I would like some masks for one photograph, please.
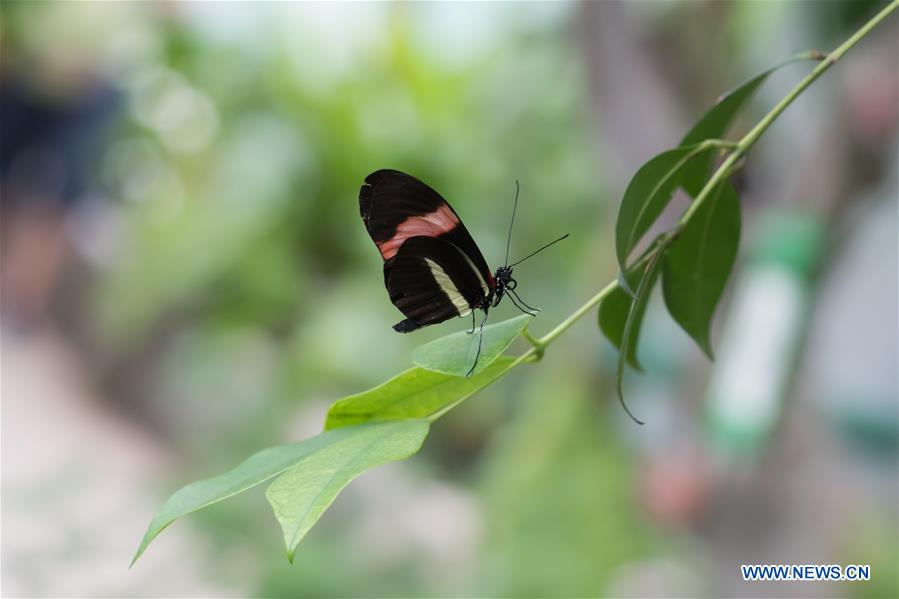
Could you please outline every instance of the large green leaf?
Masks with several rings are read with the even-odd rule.
[[[466,376],[474,363],[479,341],[479,334],[477,330],[472,334],[462,331],[445,336],[418,347],[412,354],[412,359],[415,364],[425,369],[455,376]],[[511,319],[487,326],[483,330],[483,337],[480,356],[471,374],[476,375],[481,372],[506,350],[528,325],[534,317],[523,314]]]
[[[679,147],[693,146],[709,139],[720,139],[724,137],[737,115],[746,105],[757,90],[773,72],[786,65],[801,60],[813,57],[808,53],[798,55],[759,74],[721,96],[717,103],[705,113],[683,138]],[[710,152],[695,159],[686,167],[682,176],[681,186],[693,197],[697,196],[709,175],[714,159],[714,153]]]
[[[671,315],[712,360],[713,355],[709,338],[710,328],[715,309],[727,282],[738,250],[741,223],[739,199],[736,192],[729,183],[723,182],[717,186],[694,214],[681,233],[671,244],[664,256],[663,275],[663,291],[666,304]]]
[[[636,343],[637,332],[641,324],[648,300],[658,276],[661,257],[668,248],[663,244],[658,247],[641,270],[639,281],[628,311],[621,337],[617,367],[616,385],[619,399],[622,406],[630,417],[639,424],[644,424],[632,415],[624,402],[623,391],[623,378],[626,361],[631,352],[631,345]]]
[[[697,146],[678,148],[666,151],[652,158],[639,169],[631,180],[622,199],[616,225],[616,252],[620,271],[624,273],[627,269],[627,259],[639,242],[668,204],[673,193],[680,184],[684,168],[700,154],[711,153],[710,149],[701,150]],[[619,277],[622,287],[629,287],[626,281]]]
[[[407,420],[394,422],[362,425],[340,429],[349,433],[309,455],[279,476],[266,490],[266,496],[283,530],[288,559],[292,564],[296,546],[347,484],[363,472],[380,465],[407,458],[418,452],[429,430],[429,422],[425,420]]]
[[[379,386],[359,394],[344,398],[334,403],[327,414],[325,429],[335,429],[366,422],[391,421],[406,419],[434,419],[449,409],[502,376],[514,366],[515,358],[503,356],[495,360],[480,374],[467,378],[435,372],[415,367],[400,374]]]
[[[301,460],[310,455],[355,434],[354,430],[348,428],[319,435],[298,443],[265,449],[253,455],[231,470],[215,477],[194,482],[182,488],[169,497],[153,518],[132,561],[132,565],[142,554],[153,539],[175,519],[247,490],[283,472]]]

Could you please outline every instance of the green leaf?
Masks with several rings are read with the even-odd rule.
[[[619,285],[603,300],[599,307],[598,318],[599,327],[608,340],[620,351],[625,327],[633,298]],[[646,304],[645,301],[638,309],[637,319],[632,328],[627,361],[635,370],[642,371],[642,367],[637,359],[636,348]],[[632,289],[639,284],[642,268],[632,268],[628,271],[627,280]]]
[[[721,139],[726,135],[736,116],[746,105],[753,95],[773,72],[786,65],[801,60],[813,58],[812,54],[804,53],[789,59],[755,76],[719,98],[718,102],[709,110],[700,119],[683,138],[679,147],[693,146],[709,139]],[[681,185],[691,197],[696,197],[702,188],[708,177],[714,161],[714,153],[710,152],[690,162],[692,163],[684,169]]]
[[[634,296],[631,301],[622,333],[617,366],[616,385],[620,403],[629,416],[640,425],[644,423],[632,415],[625,404],[623,394],[623,377],[626,361],[631,352],[632,343],[636,346],[637,333],[641,324],[652,289],[657,279],[661,262],[661,257],[667,249],[666,245],[660,244],[656,251],[642,269],[638,285]]]
[[[297,545],[347,484],[365,471],[380,465],[407,458],[418,452],[429,430],[429,422],[425,420],[408,420],[386,423],[361,425],[340,430],[349,433],[309,455],[278,477],[266,490],[266,496],[283,530],[288,560],[292,563]]]
[[[379,386],[359,394],[344,398],[334,403],[328,413],[325,425],[326,430],[339,428],[366,422],[378,422],[417,418],[432,420],[481,389],[487,386],[511,370],[516,359],[504,356],[495,360],[481,373],[470,378],[460,377],[431,371],[418,367],[407,370]]]
[[[685,136],[681,142],[680,147],[692,146],[707,139],[718,139],[723,138],[736,116],[774,69],[770,69],[756,76],[732,91],[724,95],[713,108],[706,112],[703,116]],[[715,154],[711,152],[693,161],[684,171],[681,184],[685,191],[693,197],[696,197],[706,182],[713,164]]]
[[[477,353],[479,334],[477,330],[472,334],[462,331],[442,337],[419,347],[413,352],[412,359],[415,364],[428,370],[456,376],[466,376],[473,364]],[[483,338],[480,356],[471,375],[476,375],[481,372],[508,348],[534,318],[523,314],[508,320],[487,326],[483,330]]]
[[[598,312],[598,322],[600,329],[609,341],[620,351],[624,330],[634,295],[632,291],[624,290],[636,288],[648,261],[652,254],[657,251],[659,244],[658,238],[638,257],[627,272],[627,279],[623,281],[623,275],[619,271],[616,286],[600,304]],[[632,338],[629,344],[630,349],[627,358],[628,363],[637,371],[642,372],[642,367],[639,362],[636,353],[637,341],[642,324],[642,319],[645,308],[645,303],[633,327]]]
[[[166,527],[178,518],[247,490],[283,472],[309,455],[354,434],[351,428],[327,433],[293,444],[269,448],[256,453],[231,470],[215,477],[194,482],[182,488],[169,497],[153,518],[131,563],[133,565],[142,554],[153,539]]]
[[[738,250],[741,222],[739,199],[736,192],[729,183],[723,182],[717,186],[694,214],[682,232],[671,244],[664,257],[663,274],[663,293],[668,310],[674,319],[699,345],[711,360],[713,356],[709,336],[712,318],[733,266]]]
[[[627,258],[670,201],[672,194],[680,184],[683,171],[686,165],[699,154],[704,154],[712,151],[694,146],[668,150],[652,158],[639,169],[630,182],[623,197],[619,210],[616,226],[616,251],[620,271],[624,273],[627,269]],[[627,282],[619,279],[622,284]],[[624,290],[630,292],[629,288]]]

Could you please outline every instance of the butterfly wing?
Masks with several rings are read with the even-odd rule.
[[[384,268],[385,283],[392,302],[407,318],[393,326],[398,332],[407,332],[454,317],[467,315],[482,304],[489,290],[480,275],[466,258],[463,251],[449,242],[438,237],[416,236],[407,239],[393,257],[385,261]]]
[[[359,194],[360,213],[367,229],[385,261],[395,257],[408,239],[420,236],[438,238],[455,246],[475,269],[488,288],[493,289],[495,283],[483,255],[456,213],[444,198],[429,186],[416,178],[396,170],[382,169],[367,176]]]

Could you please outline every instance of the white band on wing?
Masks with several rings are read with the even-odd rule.
[[[441,288],[458,310],[460,316],[466,316],[472,311],[467,301],[459,291],[445,271],[435,262],[432,259],[424,258],[437,284]]]

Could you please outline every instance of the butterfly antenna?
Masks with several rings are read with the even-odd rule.
[[[530,258],[542,251],[555,244],[569,237],[569,234],[565,234],[559,238],[543,246],[537,250],[533,252],[527,256],[508,266],[513,267]]]
[[[515,180],[516,189],[513,208],[513,212],[510,224],[507,240],[506,256],[504,262],[508,266],[508,261],[509,251],[511,239],[512,230],[514,223],[515,215],[517,210],[517,206],[520,187],[518,180]]]

